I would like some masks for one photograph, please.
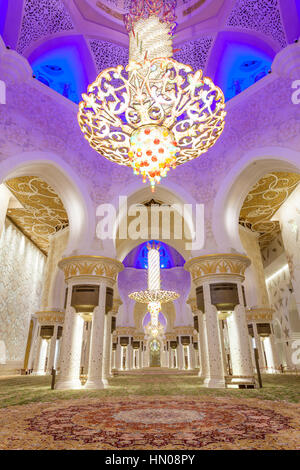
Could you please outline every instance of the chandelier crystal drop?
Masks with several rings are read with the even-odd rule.
[[[161,304],[176,300],[179,296],[179,294],[173,291],[165,291],[160,289],[160,252],[159,254],[160,244],[157,245],[148,243],[148,290],[130,293],[128,297],[139,303],[147,303],[151,319],[148,329],[151,336],[156,337],[162,332],[163,328],[158,319],[159,314],[161,310]]]
[[[92,148],[112,162],[132,167],[135,174],[141,174],[145,183],[149,179],[152,189],[166,175],[170,169],[196,158],[208,150],[216,141],[224,129],[225,107],[224,96],[220,88],[216,87],[210,78],[204,77],[201,69],[195,72],[190,66],[178,62],[172,58],[173,53],[172,36],[176,26],[176,18],[175,14],[176,0],[132,0],[129,14],[125,16],[125,23],[129,36],[129,63],[125,69],[120,65],[103,70],[88,88],[87,93],[82,95],[83,100],[79,105],[78,121],[81,129]]]

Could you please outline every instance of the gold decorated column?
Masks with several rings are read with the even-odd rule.
[[[83,256],[64,257],[59,263],[59,267],[63,270],[68,289],[67,307],[61,354],[61,371],[56,388],[81,388],[80,379],[80,364],[82,341],[82,331],[83,321],[89,317],[92,321],[92,328],[91,332],[88,377],[85,388],[94,389],[104,388],[103,375],[104,320],[106,311],[111,309],[109,302],[113,295],[113,290],[118,274],[123,268],[123,264],[114,259],[100,256]],[[76,342],[71,338],[76,337]]]
[[[214,388],[225,387],[225,374],[222,353],[222,338],[219,328],[219,319],[226,311],[231,315],[230,326],[230,346],[233,375],[237,385],[249,384],[253,386],[254,382],[251,356],[249,346],[245,307],[243,297],[242,285],[246,268],[250,265],[250,259],[240,254],[212,254],[191,259],[185,265],[185,269],[189,271],[196,289],[196,296],[197,308],[203,312],[203,341],[206,345],[207,351],[207,364],[204,381],[205,386]]]

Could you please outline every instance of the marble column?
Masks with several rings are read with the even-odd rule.
[[[116,351],[117,353],[116,349],[112,349],[112,370],[115,370],[117,368],[116,365]],[[111,370],[111,375],[113,375],[112,372]]]
[[[118,337],[118,342],[116,348],[116,368],[117,370],[121,370],[122,362],[122,347],[119,342],[119,338]]]
[[[265,371],[266,366],[265,365],[264,351],[263,350],[260,335],[259,337],[257,329],[257,325],[254,321],[252,324],[253,328],[255,343],[255,345],[258,351],[258,359],[259,365],[261,372]]]
[[[131,357],[130,359],[131,354],[130,354],[131,352],[129,346],[129,344],[128,344],[125,349],[125,359],[126,357],[125,364],[125,370],[130,370],[130,361]]]
[[[87,381],[85,385],[85,389],[103,389],[108,384],[103,379],[103,366],[104,332],[105,312],[106,290],[106,283],[100,283],[99,296],[99,305],[94,309],[92,319],[91,341],[90,346],[90,351],[88,375]]]
[[[229,338],[229,342],[233,376],[237,376],[232,379],[232,384],[254,384],[254,376],[251,355],[249,346],[248,329],[246,318],[246,312],[243,303],[243,297],[241,284],[238,282],[238,291],[240,304],[236,306],[232,314],[227,319],[227,323]]]
[[[221,319],[219,319],[219,328],[220,338],[221,350],[223,362],[224,372],[226,376],[227,374],[227,362],[225,346],[224,333],[223,324],[223,320]]]
[[[36,343],[35,354],[33,364],[33,374],[36,375],[38,368],[40,353],[42,343],[42,339],[40,335],[40,332],[41,328],[39,324],[38,327],[37,332]]]
[[[40,351],[38,358],[38,363],[37,368],[36,375],[45,375],[45,364],[47,355],[48,343],[46,339],[41,338],[41,342]]]
[[[210,293],[210,286],[206,281],[203,285],[205,309],[204,320],[206,335],[207,352],[208,354],[207,374],[204,380],[204,386],[211,388],[221,388],[225,387],[224,370],[222,358],[220,339],[219,333],[218,316],[217,310],[215,306],[211,304]]]
[[[54,366],[54,362],[56,349],[56,345],[57,335],[58,326],[59,325],[55,324],[53,334],[50,340],[49,354],[48,357],[47,370],[46,372],[51,375],[52,369]]]
[[[111,368],[111,363],[112,341],[112,333],[111,335],[112,320],[113,312],[111,311],[105,315],[104,334],[104,344],[103,367],[103,381],[105,385],[107,385],[107,381],[110,376]]]
[[[37,351],[38,341],[39,340],[38,335],[40,330],[39,327],[39,323],[37,318],[34,318],[34,326],[32,336],[32,340],[29,357],[28,362],[28,369],[33,371],[34,369],[35,359]]]
[[[143,362],[143,366],[144,368],[148,368],[149,366],[149,351],[147,343],[144,345]]]
[[[60,356],[61,342],[61,338],[57,340],[56,352],[54,365],[54,369],[57,371],[60,367]]]
[[[194,347],[192,341],[188,347],[189,361],[189,370],[191,370],[195,369],[195,360]]]
[[[64,329],[61,347],[60,372],[55,387],[57,389],[81,389],[82,387],[80,379],[80,367],[81,357],[82,339],[84,319],[77,313],[73,307],[69,306],[66,310],[65,315]]]
[[[166,354],[165,352],[166,356],[165,356],[166,358],[166,368],[170,368],[170,353],[169,355],[170,345],[168,340],[166,343]]]
[[[133,366],[133,350],[131,342],[131,338],[129,338],[129,343],[126,348],[126,370],[132,370]]]
[[[183,370],[184,368],[184,355],[183,346],[181,342],[181,338],[179,335],[179,340],[177,348],[177,354],[178,362],[177,366],[179,370]]]
[[[169,346],[169,368],[172,369],[174,368],[173,359],[173,352],[172,354],[173,349]]]
[[[83,388],[90,389],[100,389],[104,387],[103,376],[103,350],[104,322],[107,294],[107,287],[113,288],[117,278],[118,273],[123,269],[123,265],[117,260],[101,256],[76,255],[69,257],[63,258],[58,264],[64,273],[66,282],[68,286],[68,290],[66,314],[62,340],[61,355],[61,372],[58,378],[56,388],[60,389],[77,388],[81,388],[79,374],[82,344],[83,322],[83,317],[92,316],[92,325],[90,341],[90,348],[88,374],[87,382]],[[92,285],[99,287],[99,295],[98,299],[93,299],[93,310],[85,310],[85,303],[76,305],[76,299],[84,298],[85,294],[72,296],[74,286]],[[74,301],[74,307],[70,306]]]
[[[33,372],[34,375],[41,375],[39,374],[40,370],[40,360],[42,345],[43,339],[40,335],[40,332],[37,341],[36,355],[35,358]]]
[[[270,333],[272,334],[269,336],[270,346],[272,352],[274,367],[274,372],[272,373],[278,373],[280,372],[279,369],[280,364],[278,352],[275,342],[275,339],[274,334]]]
[[[89,372],[88,371],[89,359],[90,351],[90,347],[91,333],[92,321],[88,321],[87,323],[86,330],[86,352],[84,360],[84,365],[83,363],[85,373]]]
[[[126,359],[124,363],[124,357],[126,357],[126,347],[120,345],[120,366],[119,370],[123,371],[124,369],[125,371],[126,365]]]
[[[178,351],[178,345],[176,349],[174,349],[173,360],[174,358],[174,367],[175,369],[179,369]]]
[[[138,351],[138,368],[141,369],[142,367],[142,350],[141,345]]]
[[[275,348],[275,346],[272,340],[272,335],[268,335],[270,336],[264,337],[262,338],[264,346],[265,354],[266,354],[267,366],[267,373],[277,373],[279,372],[278,367],[279,367],[277,357],[277,352]]]
[[[143,343],[142,343],[140,351],[140,368],[143,369],[144,365],[144,348]]]
[[[213,290],[215,298],[211,299],[211,284],[221,284],[225,283],[236,284],[243,282],[245,278],[244,274],[246,269],[250,264],[249,258],[244,255],[237,253],[217,254],[198,256],[187,261],[184,268],[191,273],[193,283],[196,290],[197,300],[197,305],[203,305],[203,328],[201,350],[203,350],[203,342],[207,353],[207,362],[206,367],[202,362],[202,369],[206,369],[205,373],[204,386],[214,388],[224,388],[225,384],[224,367],[220,334],[218,320],[218,311],[216,306],[221,309],[223,305],[227,307],[223,309],[228,311],[228,299],[224,298],[224,303],[220,297],[221,291],[217,291]],[[236,315],[236,323],[240,328],[242,324],[241,311],[237,310]],[[236,296],[232,291],[232,297],[230,301],[233,309],[236,304]],[[200,323],[198,332],[202,329]],[[245,331],[240,334],[243,336]]]
[[[206,328],[205,321],[205,317],[204,315],[201,311],[198,315],[199,333],[199,353],[200,363],[199,376],[203,378],[207,377],[208,371],[208,361],[207,340]]]

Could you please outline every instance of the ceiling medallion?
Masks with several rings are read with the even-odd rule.
[[[130,293],[128,297],[140,303],[147,303],[151,319],[150,324],[147,329],[147,333],[156,338],[162,332],[162,327],[158,319],[159,314],[161,310],[161,303],[166,303],[175,300],[179,297],[179,294],[173,291],[169,291],[161,290],[160,281],[160,244],[152,244],[148,243],[148,290],[144,291]]]
[[[220,88],[216,87],[210,78],[204,77],[201,69],[195,72],[191,66],[180,63],[173,59],[172,36],[176,27],[175,14],[176,0],[132,0],[129,14],[125,16],[125,24],[130,38],[129,55],[129,63],[125,69],[122,65],[104,70],[88,88],[87,93],[82,95],[83,100],[79,105],[78,121],[81,129],[90,146],[103,156],[113,162],[132,167],[135,174],[141,174],[145,183],[148,178],[153,190],[170,169],[196,158],[213,146],[224,129],[225,107],[224,96]]]

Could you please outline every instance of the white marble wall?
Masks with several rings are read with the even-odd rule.
[[[6,362],[14,364],[18,367],[22,367],[27,341],[27,337],[31,316],[35,312],[39,309],[43,282],[43,276],[45,261],[45,256],[6,218],[5,226],[0,239],[0,342],[5,343],[6,355]]]

